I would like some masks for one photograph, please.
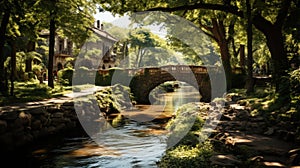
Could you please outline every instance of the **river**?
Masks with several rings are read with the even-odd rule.
[[[193,101],[198,101],[197,92],[191,86],[181,85],[181,87],[170,93],[164,93],[164,97],[166,102],[164,107],[157,107],[153,109],[159,108],[159,115],[153,116],[153,120],[149,120],[145,122],[140,122],[136,120],[134,115],[123,114],[121,118],[122,122],[109,131],[103,132],[95,137],[90,137],[85,134],[83,130],[80,130],[57,137],[43,140],[43,142],[36,144],[20,153],[16,153],[14,157],[17,162],[11,162],[9,167],[36,168],[94,168],[117,168],[121,167],[128,168],[132,167],[136,168],[140,167],[153,168],[157,167],[156,163],[158,162],[163,155],[166,149],[166,140],[167,132],[164,127],[167,120],[162,120],[165,118],[170,118],[176,109],[182,104]],[[151,110],[147,113],[155,114],[152,109],[145,105],[139,105],[139,108]]]

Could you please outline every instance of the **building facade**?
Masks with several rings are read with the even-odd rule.
[[[116,56],[113,52],[113,47],[114,45],[118,40],[110,34],[104,30],[103,29],[103,24],[100,24],[100,23],[99,19],[96,23],[96,26],[91,28],[92,32],[98,37],[100,38],[100,43],[97,43],[97,48],[101,50],[102,51],[104,55],[100,61],[98,68],[101,69],[108,69],[116,66]],[[53,67],[54,74],[55,74],[60,70],[66,67],[69,63],[73,65],[74,65],[74,63],[69,61],[73,59],[67,59],[70,58],[75,58],[74,54],[73,49],[75,45],[71,40],[66,37],[63,38],[57,35],[55,37],[55,41]],[[49,43],[49,36],[50,34],[48,30],[45,30],[41,32],[40,36],[46,39],[46,41],[44,45],[48,45]],[[37,52],[41,53],[41,50]],[[37,45],[41,45],[41,42],[40,44]],[[102,57],[97,57],[100,58]]]

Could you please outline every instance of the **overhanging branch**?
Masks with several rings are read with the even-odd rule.
[[[283,24],[288,13],[289,8],[291,4],[291,0],[285,0],[282,4],[282,6],[279,11],[277,16],[276,19],[275,25],[280,26],[280,28]]]
[[[145,11],[156,11],[171,12],[184,10],[188,10],[203,9],[216,10],[226,12],[242,17],[244,17],[244,16],[243,12],[239,10],[236,6],[229,5],[214,4],[202,3],[198,3],[196,4],[186,5],[174,7],[161,7],[151,8]]]

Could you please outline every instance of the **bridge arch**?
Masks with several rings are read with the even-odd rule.
[[[131,90],[134,95],[137,99],[139,103],[148,104],[150,103],[149,99],[149,95],[152,90],[161,84],[168,81],[181,81],[189,84],[199,90],[201,97],[201,101],[208,102],[211,100],[211,88],[209,76],[206,67],[202,66],[195,66],[177,65],[175,66],[166,66],[155,68],[145,68],[132,78],[130,85]]]

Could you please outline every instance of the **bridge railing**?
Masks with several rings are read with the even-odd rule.
[[[166,66],[162,66],[161,69],[162,70],[166,72],[171,72],[186,73],[190,73],[192,71],[194,73],[207,73],[207,68],[204,66],[197,66],[181,65],[168,65]]]
[[[165,65],[167,66],[153,67],[139,68],[121,69],[122,71],[127,72],[128,76],[143,75],[146,73],[150,74],[148,75],[161,74],[165,74],[169,72],[180,73],[190,73],[191,71],[194,73],[207,73],[207,67],[203,66],[176,65]],[[101,70],[101,69],[97,72],[101,75],[109,75],[111,70]]]

